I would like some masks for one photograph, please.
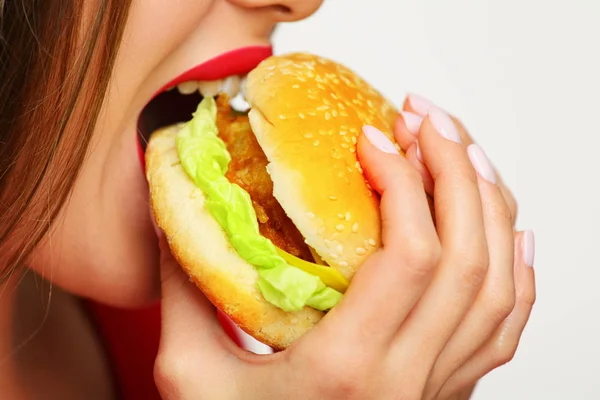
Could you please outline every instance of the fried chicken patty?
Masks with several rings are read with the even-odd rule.
[[[261,235],[271,240],[275,246],[295,256],[310,262],[314,261],[310,250],[303,237],[273,195],[273,183],[266,169],[268,161],[262,149],[259,145],[252,131],[247,115],[235,112],[230,106],[226,95],[220,95],[217,99],[217,125],[220,138],[224,141],[231,156],[231,160],[226,176],[230,182],[237,184],[250,195],[257,218]]]

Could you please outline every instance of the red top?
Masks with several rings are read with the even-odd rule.
[[[160,303],[147,308],[138,310],[126,310],[110,307],[96,303],[87,303],[92,318],[104,342],[106,352],[113,371],[120,400],[162,400],[154,383],[153,374],[154,362],[157,354],[160,336]],[[240,344],[239,339],[232,326],[221,320],[225,330],[236,343]]]

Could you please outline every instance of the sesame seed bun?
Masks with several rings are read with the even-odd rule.
[[[338,63],[309,54],[297,53],[281,56],[274,56],[264,61],[247,76],[246,97],[251,107],[249,118],[254,134],[270,162],[268,169],[274,184],[274,195],[311,247],[331,266],[339,270],[349,280],[367,256],[382,244],[378,198],[368,185],[358,162],[356,151],[357,138],[364,124],[374,125],[393,139],[392,128],[397,115],[396,109],[376,90],[352,71]]]
[[[347,68],[328,60],[308,54],[291,54],[269,57],[247,76],[246,97],[251,107],[249,118],[254,132],[269,161],[268,170],[273,181],[275,197],[311,247],[331,266],[350,279],[367,256],[381,246],[380,221],[378,198],[368,185],[357,160],[356,141],[363,125],[374,125],[393,139],[392,128],[397,112],[381,94]],[[296,312],[285,312],[265,301],[257,287],[258,272],[234,251],[222,229],[204,206],[205,196],[182,169],[174,141],[180,125],[174,125],[152,133],[146,152],[146,168],[150,191],[150,200],[157,224],[164,232],[174,256],[183,269],[213,304],[227,314],[242,329],[260,341],[276,349],[285,349],[312,328],[325,314],[308,307]]]

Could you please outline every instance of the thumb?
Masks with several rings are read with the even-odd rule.
[[[216,310],[204,295],[190,280],[172,255],[166,237],[162,232],[158,232],[159,246],[161,254],[160,265],[162,295],[161,304],[161,332],[159,348],[154,368],[155,383],[164,399],[197,397],[199,393],[213,393],[209,398],[225,398],[224,392],[235,390],[235,385],[226,382],[239,367],[232,355],[240,349],[229,339],[219,323]]]
[[[188,277],[171,253],[166,236],[162,232],[158,232],[160,255],[162,330],[161,341],[180,343],[182,347],[189,349],[190,344],[201,342],[205,345],[207,341],[219,341],[224,337],[224,332],[218,320],[216,310],[195,284]]]

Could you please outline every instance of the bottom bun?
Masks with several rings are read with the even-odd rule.
[[[157,224],[165,234],[174,257],[196,285],[215,306],[225,313],[243,330],[260,341],[278,350],[286,348],[308,331],[323,317],[324,313],[308,307],[296,312],[285,312],[269,303],[264,299],[257,286],[258,274],[254,267],[241,258],[230,244],[226,234],[204,206],[205,197],[183,170],[176,150],[175,137],[181,125],[163,128],[152,135],[146,151],[146,173],[150,191],[150,201]]]

